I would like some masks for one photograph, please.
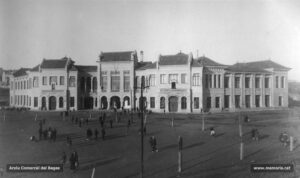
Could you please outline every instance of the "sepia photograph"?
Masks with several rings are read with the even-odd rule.
[[[0,178],[206,178],[300,178],[300,0],[287,0],[0,0]]]

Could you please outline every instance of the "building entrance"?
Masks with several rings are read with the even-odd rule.
[[[169,112],[177,112],[178,110],[178,97],[174,96],[171,96],[169,99]]]
[[[55,110],[56,108],[56,97],[55,96],[51,96],[49,99],[49,110]]]

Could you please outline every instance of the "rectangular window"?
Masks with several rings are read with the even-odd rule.
[[[124,91],[126,92],[130,91],[130,76],[126,76],[128,75],[124,76]]]
[[[206,106],[208,109],[211,108],[211,97],[207,97]]]
[[[177,84],[178,80],[178,74],[169,74],[169,83],[176,82]]]
[[[218,86],[216,87],[221,88],[221,75],[218,75]]]
[[[34,97],[34,107],[38,107],[38,97]]]
[[[217,88],[216,83],[217,85],[217,80],[216,82],[217,78],[216,75],[212,75],[214,76],[214,84],[213,88]]]
[[[235,106],[236,108],[240,108],[240,95],[235,95]]]
[[[165,109],[165,99],[166,98],[162,97],[160,99],[160,109]]]
[[[76,81],[75,83],[76,79],[75,81],[75,76],[70,76],[69,83],[70,88],[71,87],[75,87],[76,85]]]
[[[240,88],[240,77],[235,77],[235,88]]]
[[[44,76],[42,78],[42,83],[43,85],[47,85],[47,78],[48,77]]]
[[[276,88],[279,88],[279,78],[280,77],[276,76]]]
[[[60,76],[60,85],[64,85],[64,76]]]
[[[155,108],[155,97],[150,97],[150,108]]]
[[[247,95],[246,94],[245,99],[246,108],[250,108],[250,95]]]
[[[107,85],[108,87],[107,80],[107,76],[102,76],[101,83],[102,83],[101,86],[102,92],[106,92],[107,90]]]
[[[38,78],[36,75],[34,78],[33,76],[33,87],[38,87],[39,86],[38,83],[39,83]]]
[[[255,103],[256,107],[260,107],[260,95],[256,95],[255,98]]]
[[[120,90],[120,76],[111,76],[111,91],[114,92],[119,92]]]
[[[10,85],[10,89],[13,90],[13,82],[11,82]]]
[[[220,97],[216,97],[215,100],[215,108],[220,108]]]
[[[269,95],[265,95],[265,105],[266,107],[270,107],[270,96]]]
[[[193,76],[193,86],[200,86],[200,74],[198,73],[194,73]]]
[[[281,88],[284,88],[285,86],[285,80],[283,76],[281,78]]]
[[[31,106],[31,97],[29,97],[29,106]]]
[[[155,86],[156,85],[155,78],[155,74],[151,74],[149,77],[149,86]]]
[[[245,88],[250,88],[250,77],[245,77]]]
[[[229,79],[231,79],[227,76],[225,76],[224,79],[224,88],[230,88],[229,85],[230,87],[229,83]]]
[[[186,76],[188,75],[185,74],[181,74],[181,83],[184,84],[185,84],[187,80],[186,81]]]
[[[161,74],[160,77],[160,83],[162,84],[166,84],[167,82],[167,75],[165,74]]]
[[[269,88],[269,78],[265,78],[265,88]]]
[[[283,97],[281,96],[279,96],[279,102],[278,106],[282,106],[283,104]]]
[[[224,104],[225,109],[226,108],[229,108],[230,106],[230,95],[225,95],[224,101],[225,99]]]
[[[194,109],[199,109],[199,97],[194,97]]]
[[[30,77],[29,82],[29,88],[32,88],[32,79]]]
[[[56,86],[57,84],[57,76],[50,76],[49,79],[49,85],[53,84],[53,82]]]
[[[75,97],[70,97],[70,107],[74,107],[75,99]]]
[[[260,85],[260,79],[261,78],[257,77],[255,79],[255,88],[261,88]]]

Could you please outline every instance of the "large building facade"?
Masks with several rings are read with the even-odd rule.
[[[190,113],[230,111],[245,110],[274,109],[288,106],[288,73],[289,69],[270,60],[245,63],[239,63],[232,65],[226,65],[218,63],[204,56],[194,58],[192,54],[179,53],[174,55],[160,55],[155,62],[143,62],[143,52],[139,56],[136,51],[127,51],[123,52],[101,52],[97,66],[77,66],[70,58],[54,59],[56,60],[45,59],[36,67],[29,69],[22,68],[15,72],[10,80],[10,107],[27,107],[34,110],[69,110],[92,109],[102,109],[107,110],[115,108],[120,109],[139,109],[143,101],[147,109],[156,112],[171,112]],[[145,78],[144,100],[141,99],[141,87],[142,78]]]

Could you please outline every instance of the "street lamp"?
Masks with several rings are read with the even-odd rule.
[[[144,164],[144,112],[145,106],[144,102],[143,91],[144,89],[149,87],[150,86],[145,86],[145,78],[143,75],[141,78],[141,88],[140,86],[141,94],[141,103],[140,107],[141,115],[141,178],[143,178]]]

